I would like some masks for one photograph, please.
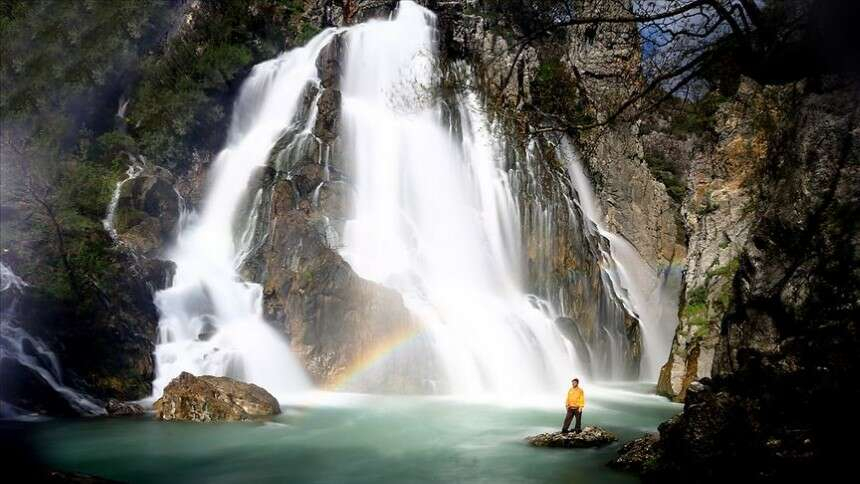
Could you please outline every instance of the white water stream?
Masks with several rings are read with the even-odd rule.
[[[353,166],[356,187],[355,218],[347,223],[342,255],[359,275],[399,290],[409,308],[431,332],[435,348],[447,368],[450,389],[457,394],[484,393],[514,395],[524,392],[552,392],[564,388],[571,375],[579,374],[581,365],[550,317],[532,304],[524,290],[524,275],[520,269],[521,252],[519,216],[507,174],[499,164],[502,159],[473,93],[464,93],[458,100],[462,142],[455,137],[445,123],[441,104],[432,94],[436,86],[435,17],[430,11],[404,0],[391,21],[371,21],[348,30],[346,37],[348,47],[343,80],[343,138]]]
[[[15,319],[18,295],[28,285],[4,263],[0,263],[0,293],[4,293],[4,307],[0,308],[0,352],[3,358],[11,359],[36,374],[61,397],[67,401],[70,407],[83,415],[100,415],[105,413],[104,409],[94,401],[64,384],[60,364],[57,357],[42,340],[29,334]],[[0,417],[25,417],[29,410],[16,408],[5,402],[0,402]],[[12,383],[4,381],[4,385]]]
[[[234,217],[252,175],[258,167],[265,165],[272,147],[294,119],[303,90],[308,83],[318,82],[315,60],[334,32],[329,30],[312,39],[308,45],[285,53],[275,59],[257,65],[243,86],[236,104],[226,146],[217,156],[210,174],[211,183],[200,214],[186,214],[186,222],[169,257],[177,265],[172,287],[156,293],[155,300],[161,316],[159,323],[159,342],[156,349],[157,374],[153,389],[155,398],[160,396],[165,386],[182,371],[198,374],[227,375],[260,385],[278,396],[308,387],[307,379],[283,337],[262,319],[262,290],[260,285],[243,281],[236,271],[250,238],[235,236]]]
[[[670,349],[673,334],[678,322],[678,295],[663,278],[644,262],[636,249],[624,238],[604,227],[601,206],[593,194],[591,183],[573,146],[566,138],[559,145],[559,155],[567,161],[571,180],[579,197],[581,210],[592,224],[588,226],[610,242],[610,252],[602,254],[603,260],[601,265],[616,289],[616,295],[632,313],[638,316],[642,338],[642,354],[640,368],[640,379],[656,382],[660,366],[665,362]]]

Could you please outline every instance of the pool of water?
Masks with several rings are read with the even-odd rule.
[[[76,420],[52,420],[22,424],[34,456],[54,468],[85,473],[130,482],[207,482],[218,483],[297,482],[302,483],[453,482],[520,483],[543,482],[636,482],[635,477],[609,469],[604,465],[615,455],[620,443],[600,449],[535,449],[523,442],[525,436],[558,429],[564,416],[561,402],[540,398],[515,402],[468,400],[434,397],[375,396],[316,392],[297,400],[283,402],[284,414],[264,423],[197,423],[157,422],[150,416],[138,418],[99,418]],[[617,434],[623,442],[655,429],[659,423],[679,412],[681,407],[653,394],[653,384],[616,384],[586,387],[588,401],[582,425],[599,425]]]

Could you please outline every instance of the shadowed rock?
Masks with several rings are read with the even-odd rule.
[[[280,414],[280,408],[276,399],[264,389],[255,385],[238,381],[227,377],[201,376],[197,377],[184,371],[166,387],[163,396],[153,404],[157,418],[161,420],[214,421],[245,421]]]
[[[658,434],[648,434],[627,443],[620,449],[616,458],[609,462],[609,466],[613,468],[639,473],[644,472],[651,461],[655,458],[656,444],[659,438]]]
[[[129,402],[125,402],[115,399],[110,399],[105,406],[105,409],[109,416],[130,416],[143,415],[144,411],[142,406],[138,404]]]
[[[580,432],[573,432],[563,433],[559,432],[545,433],[525,438],[529,444],[538,447],[575,448],[582,448],[599,447],[607,445],[617,440],[615,435],[599,427],[587,426]]]

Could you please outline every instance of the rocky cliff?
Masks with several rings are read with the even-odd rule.
[[[786,147],[778,145],[773,135],[774,126],[784,130],[799,88],[795,85],[763,87],[748,79],[742,81],[735,95],[721,103],[714,116],[714,131],[707,140],[690,140],[691,149],[672,152],[664,148],[672,142],[657,132],[649,133],[647,138],[664,151],[663,156],[675,156],[688,160],[687,193],[682,210],[689,236],[684,279],[685,287],[684,300],[669,359],[662,369],[658,386],[658,392],[682,402],[688,383],[711,375],[722,321],[732,306],[734,276],[739,268],[739,254],[747,243],[751,229],[757,222],[756,193],[763,176],[767,159],[778,155]]]
[[[660,439],[646,445],[651,453],[644,471],[649,479],[707,482],[744,475],[770,481],[836,474],[848,465],[851,450],[838,442],[858,429],[852,419],[844,419],[857,397],[857,329],[860,283],[857,216],[860,201],[859,100],[857,80],[827,77],[792,85],[762,89],[749,83],[740,91],[752,105],[766,96],[777,96],[749,116],[724,125],[726,136],[721,136],[716,160],[731,161],[729,154],[743,154],[744,166],[735,170],[748,173],[742,192],[747,194],[746,215],[739,220],[747,234],[730,269],[712,276],[706,293],[704,315],[717,318],[706,334],[715,340],[711,376],[687,386],[684,413],[660,426]],[[719,260],[717,251],[710,250],[713,256],[694,256],[694,260]],[[712,292],[715,286],[725,296],[721,302]],[[724,113],[731,121],[732,103]]]

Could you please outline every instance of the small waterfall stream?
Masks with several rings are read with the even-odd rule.
[[[602,222],[601,208],[592,191],[591,183],[571,142],[565,138],[561,140],[558,147],[561,157],[567,162],[572,182],[579,198],[579,203],[583,213],[589,221],[588,229],[609,241],[610,250],[602,252],[602,267],[617,295],[631,314],[635,314],[640,321],[643,343],[643,351],[640,367],[640,378],[651,381],[656,380],[660,368],[669,352],[674,331],[678,323],[678,293],[668,286],[667,281],[645,263],[635,248],[624,238],[606,228]]]
[[[44,342],[28,333],[15,319],[18,297],[27,284],[4,263],[0,263],[0,292],[3,296],[4,302],[0,315],[0,349],[3,357],[13,360],[23,367],[31,371],[68,403],[71,408],[83,415],[101,415],[106,412],[99,404],[64,384],[60,364],[57,358]],[[4,402],[0,406],[0,417],[20,417],[27,413],[27,409],[18,409]],[[4,385],[10,383],[3,381]]]

